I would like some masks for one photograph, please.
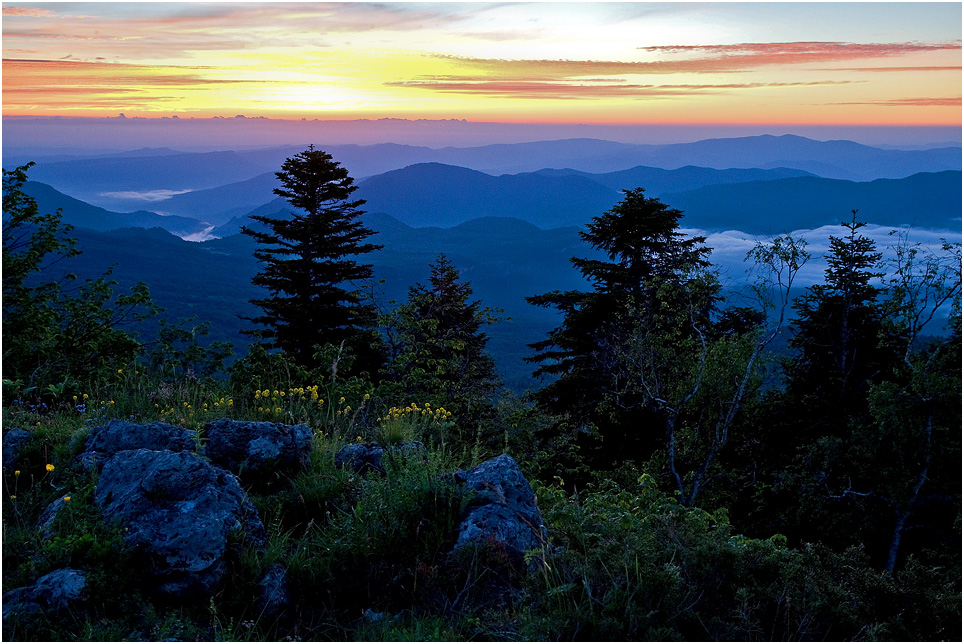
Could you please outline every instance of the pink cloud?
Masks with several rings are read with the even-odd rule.
[[[961,43],[871,43],[867,44],[836,42],[787,42],[783,43],[745,43],[726,45],[682,45],[638,47],[643,51],[672,55],[685,54],[696,54],[701,58],[663,62],[668,65],[683,63],[708,71],[736,71],[749,68],[779,64],[796,64],[833,61],[844,61],[862,59],[900,56],[925,52],[961,50]]]
[[[555,82],[537,79],[521,80],[491,80],[480,78],[453,77],[442,79],[388,82],[389,86],[424,89],[439,92],[536,99],[561,99],[566,100],[581,99],[651,97],[671,97],[716,94],[729,90],[755,89],[777,87],[806,87],[824,85],[848,84],[854,81],[713,84],[699,85],[660,85],[577,83]]]
[[[46,9],[40,9],[32,7],[14,6],[4,6],[2,9],[2,16],[21,17],[54,17],[58,14]]]

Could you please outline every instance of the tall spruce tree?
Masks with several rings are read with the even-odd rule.
[[[460,271],[441,253],[430,267],[431,273],[427,285],[417,284],[409,289],[408,301],[397,309],[389,326],[390,341],[394,348],[392,360],[386,367],[383,380],[385,393],[405,402],[428,402],[452,411],[457,422],[471,424],[492,415],[491,399],[499,385],[495,362],[485,349],[489,338],[481,328],[498,320],[490,309],[482,307],[480,301],[473,301],[471,283],[460,280]]]
[[[605,460],[610,452],[627,458],[646,456],[660,445],[661,436],[641,433],[639,427],[659,422],[628,388],[622,353],[625,339],[636,331],[636,321],[625,314],[629,307],[636,311],[655,313],[668,307],[690,307],[693,301],[663,302],[667,296],[690,298],[692,291],[686,288],[666,288],[669,284],[684,285],[689,275],[709,267],[704,237],[687,237],[677,230],[682,212],[645,195],[642,187],[623,191],[624,199],[603,215],[594,218],[580,236],[607,259],[572,258],[572,262],[592,284],[593,291],[552,292],[526,298],[530,304],[558,309],[563,315],[563,323],[544,340],[530,345],[537,353],[526,360],[540,365],[533,375],[557,377],[535,394],[538,402],[545,410],[562,416],[570,428],[583,429],[604,424],[603,439],[610,444],[601,456]],[[696,306],[700,317],[707,318],[717,295],[715,287],[708,284]]]
[[[880,301],[881,289],[873,283],[884,276],[875,242],[859,232],[866,224],[858,221],[854,210],[852,220],[841,224],[847,231],[842,237],[831,236],[824,283],[812,286],[795,304],[798,314],[792,325],[794,333],[789,345],[797,351],[786,367],[788,392],[814,414],[813,421],[819,423],[840,421],[846,417],[865,413],[868,386],[890,372],[898,360],[896,349],[884,342],[884,312]]]
[[[882,278],[886,274],[875,242],[861,233],[866,224],[857,220],[857,211],[852,211],[852,219],[840,223],[845,234],[831,237],[823,283],[812,286],[794,304],[798,315],[791,323],[790,347],[795,352],[784,364],[786,389],[773,399],[779,403],[774,422],[781,427],[781,441],[773,443],[769,461],[773,505],[787,509],[782,529],[792,540],[821,541],[839,548],[863,542],[875,558],[883,556],[880,552],[889,521],[885,505],[867,491],[880,488],[877,473],[893,466],[886,456],[889,452],[886,437],[869,404],[870,394],[889,378],[903,382],[899,344],[887,325]]]
[[[261,244],[254,254],[263,266],[252,282],[268,290],[269,296],[251,301],[263,310],[263,315],[249,319],[265,328],[247,332],[265,338],[267,347],[280,348],[304,366],[315,367],[316,345],[346,343],[357,358],[356,370],[373,371],[381,361],[373,332],[376,321],[374,306],[365,303],[353,282],[371,278],[371,264],[359,264],[355,258],[382,247],[364,241],[375,232],[365,227],[359,219],[364,201],[349,199],[357,188],[346,170],[327,153],[309,146],[307,150],[286,160],[277,176],[283,186],[274,190],[293,206],[289,219],[258,215],[251,216],[262,228],[243,227],[241,231]]]

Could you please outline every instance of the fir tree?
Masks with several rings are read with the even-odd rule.
[[[542,341],[530,345],[537,353],[526,360],[540,364],[534,375],[558,377],[535,395],[542,408],[564,417],[571,427],[585,428],[605,422],[612,448],[625,457],[646,455],[659,445],[659,435],[644,437],[638,427],[652,423],[653,417],[641,404],[641,399],[628,390],[622,351],[628,336],[638,330],[638,320],[626,315],[628,308],[643,315],[656,314],[667,307],[689,309],[695,304],[700,318],[707,319],[716,297],[717,286],[710,280],[694,302],[691,276],[706,270],[709,251],[702,236],[687,238],[677,230],[682,212],[644,194],[643,188],[624,190],[624,199],[605,214],[595,218],[579,236],[605,255],[606,259],[574,258],[570,260],[594,286],[592,291],[553,292],[527,298],[528,303],[555,308],[563,314],[563,322]]]
[[[251,301],[263,310],[263,314],[250,320],[266,328],[247,332],[265,338],[267,347],[281,348],[301,365],[316,366],[314,356],[318,345],[347,343],[358,359],[358,370],[373,370],[381,362],[372,331],[376,320],[374,308],[364,302],[354,282],[372,277],[371,264],[359,264],[354,258],[381,248],[364,240],[375,233],[364,226],[359,219],[364,201],[349,199],[357,187],[346,170],[328,154],[309,145],[307,150],[286,160],[277,176],[283,186],[274,191],[294,206],[289,219],[258,215],[251,217],[264,228],[243,227],[242,232],[260,243],[255,255],[263,268],[251,281],[267,289],[269,296]]]
[[[441,253],[430,267],[431,273],[427,285],[417,284],[409,289],[408,301],[396,311],[388,333],[395,355],[385,371],[385,391],[406,402],[429,402],[453,412],[457,421],[470,423],[492,413],[491,399],[500,384],[494,361],[486,350],[488,338],[481,328],[498,320],[488,308],[483,308],[480,301],[472,301],[471,283],[461,281],[459,270]]]
[[[873,283],[885,275],[880,269],[881,253],[877,252],[875,242],[859,233],[866,224],[858,221],[854,210],[852,220],[841,224],[848,232],[842,237],[831,236],[824,283],[813,286],[794,304],[799,316],[793,323],[794,335],[789,345],[798,352],[787,365],[788,392],[820,418],[841,418],[864,412],[868,384],[878,380],[893,368],[897,360],[896,351],[880,341],[884,336],[884,313],[879,298],[882,290]]]

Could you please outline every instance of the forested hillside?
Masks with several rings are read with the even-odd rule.
[[[961,246],[959,236],[933,241],[959,225],[959,169],[864,182],[809,176],[803,162],[776,170],[655,169],[642,166],[651,150],[571,140],[559,143],[600,172],[563,169],[499,176],[441,164],[455,156],[493,164],[498,149],[434,150],[435,160],[358,181],[331,153],[310,147],[281,159],[268,182],[250,154],[219,156],[219,173],[198,173],[194,204],[210,208],[246,172],[237,202],[190,221],[227,224],[220,239],[186,242],[141,217],[116,230],[110,220],[128,216],[88,205],[33,180],[35,167],[3,170],[4,637],[36,640],[557,640],[959,640],[961,636]],[[159,547],[117,507],[174,518],[207,503],[182,494],[196,475],[235,503],[235,515],[187,528]],[[757,145],[825,164],[827,149],[866,164],[854,176],[942,155],[888,155],[838,142],[817,154],[807,140],[759,138]],[[512,489],[535,493],[521,537],[465,521],[486,504],[512,515]],[[711,232],[736,221],[752,232],[771,233],[742,240],[740,266],[715,264]],[[185,563],[183,549],[216,533],[221,547],[203,566]],[[725,143],[704,142],[666,149],[681,163],[697,152],[710,162]],[[504,482],[477,482],[500,454],[519,464]],[[46,177],[80,182],[72,160],[49,164]],[[142,178],[124,159],[107,159],[93,167]],[[232,453],[229,432],[265,432]],[[135,498],[108,486],[145,476]],[[885,249],[867,223],[896,227]],[[922,243],[902,223],[938,229]],[[832,233],[817,241],[802,234],[830,222]],[[177,154],[152,156],[153,168],[177,164]],[[267,437],[283,435],[290,446],[278,449]],[[251,201],[267,187],[277,200]]]

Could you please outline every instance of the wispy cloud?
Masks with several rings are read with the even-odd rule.
[[[941,106],[960,107],[962,104],[962,97],[915,97],[880,100],[872,100],[857,102],[836,103],[839,105],[864,105],[905,107],[910,106]]]
[[[929,72],[962,71],[962,66],[958,65],[956,66],[900,66],[878,67],[860,67],[838,68],[813,68],[809,71],[830,72],[883,72],[887,73],[894,72]]]
[[[715,94],[732,90],[749,90],[766,88],[811,87],[821,85],[851,84],[857,81],[792,82],[671,85],[646,85],[625,83],[617,84],[603,82],[599,79],[587,80],[578,83],[549,80],[487,80],[476,77],[454,77],[443,79],[386,82],[388,86],[423,89],[440,92],[535,99],[557,99],[644,98],[674,97]]]
[[[893,57],[930,52],[961,50],[961,42],[946,43],[871,43],[815,42],[749,43],[719,45],[690,45],[646,46],[637,48],[643,51],[672,56],[689,54],[692,58],[667,60],[657,64],[665,65],[667,70],[680,71],[687,69],[720,72],[731,72],[770,65],[805,64],[824,62]]]
[[[57,14],[50,10],[46,9],[40,9],[35,7],[13,6],[4,6],[2,9],[2,15],[10,17],[35,17],[39,18],[44,17],[55,17]]]

